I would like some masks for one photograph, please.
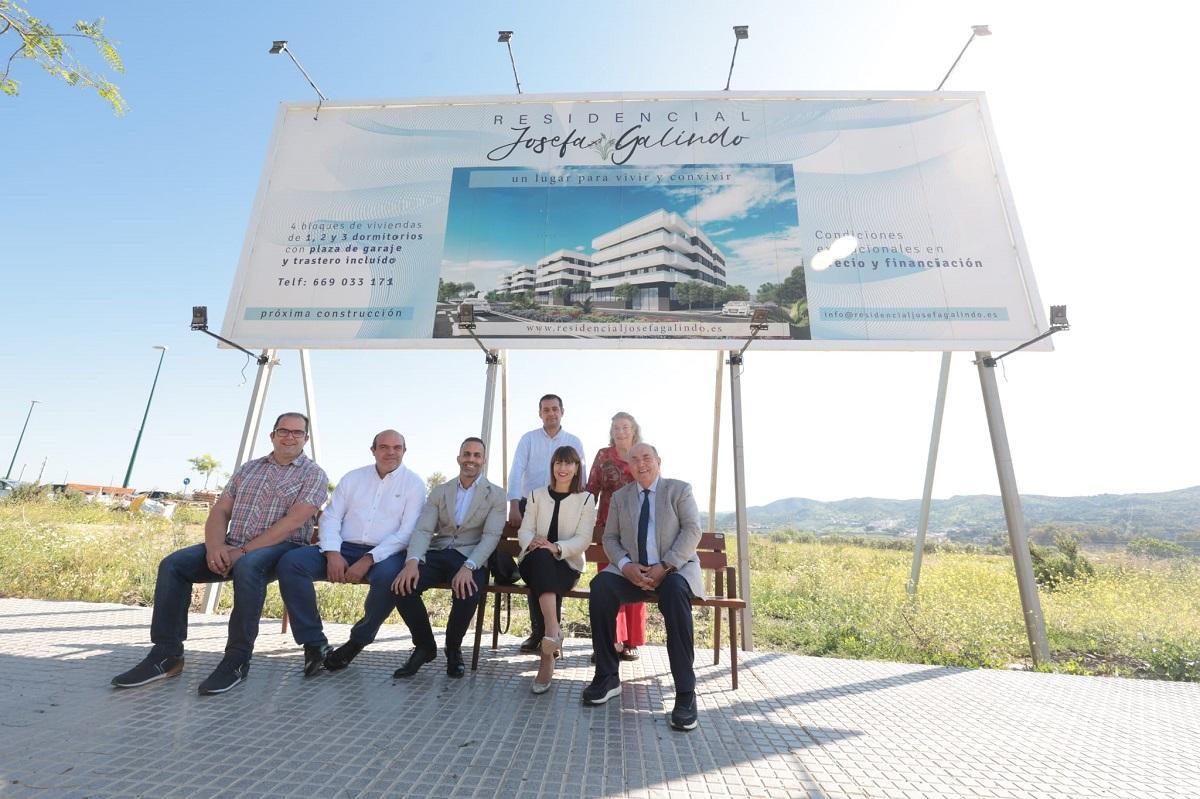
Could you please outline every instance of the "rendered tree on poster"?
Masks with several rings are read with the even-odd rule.
[[[94,44],[107,67],[117,73],[124,73],[124,65],[115,45],[104,33],[105,18],[99,18],[91,22],[81,20],[75,21],[72,33],[59,33],[50,24],[31,14],[25,6],[13,0],[0,0],[0,42],[15,46],[0,68],[0,92],[14,97],[20,93],[20,82],[11,76],[14,65],[20,59],[32,60],[52,75],[61,79],[69,85],[93,89],[99,96],[110,104],[115,114],[123,114],[129,109],[117,86],[102,74],[91,69],[82,62],[68,40],[75,38],[87,40]]]

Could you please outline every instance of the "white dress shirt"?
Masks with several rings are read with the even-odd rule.
[[[402,465],[380,479],[375,464],[348,472],[334,489],[333,497],[319,521],[319,546],[321,552],[339,551],[343,542],[373,547],[369,553],[377,563],[406,548],[425,501],[425,483],[418,475]]]
[[[508,500],[517,500],[530,497],[535,489],[548,486],[550,482],[550,459],[555,450],[563,446],[573,446],[580,458],[580,483],[587,484],[586,462],[583,446],[579,438],[561,428],[552,439],[543,428],[538,428],[523,435],[518,443],[508,481]]]

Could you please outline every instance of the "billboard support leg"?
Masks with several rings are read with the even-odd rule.
[[[252,457],[254,442],[257,437],[269,385],[272,368],[276,365],[276,349],[263,349],[262,354],[267,360],[258,367],[243,430],[234,471]],[[206,587],[202,604],[207,615],[215,613],[219,598],[221,583],[210,583]]]
[[[729,355],[733,453],[734,459],[735,498],[738,551],[738,583],[740,596],[746,603],[742,616],[742,651],[753,651],[751,590],[748,528],[746,514],[746,500],[744,466],[744,447],[742,425],[742,410],[740,380],[743,363],[743,353],[730,351]]]
[[[908,595],[915,595],[918,587],[931,506],[931,499],[947,391],[951,359],[951,351],[942,352],[938,385],[926,471],[916,539],[914,543],[913,556],[910,579],[905,587]]]
[[[495,401],[497,368],[500,362],[499,350],[488,350],[486,358],[486,377],[483,416],[480,437],[484,440],[485,452],[490,452],[491,438]]]
[[[299,350],[303,389],[306,408],[306,412],[309,418],[309,440],[312,458],[315,462],[320,463],[320,451],[319,444],[317,412],[309,351],[305,349]]]
[[[1031,656],[1036,666],[1049,661],[1050,651],[1027,540],[1027,533],[998,392],[994,363],[987,352],[976,352],[976,361],[1000,487]]]
[[[721,351],[717,351],[716,368],[714,384],[714,405],[711,462],[710,489],[708,511],[708,531],[711,535],[716,533],[716,505],[718,474],[718,465],[720,430],[720,416],[722,400],[724,356]],[[713,581],[711,573],[706,571],[706,590],[711,590]],[[719,620],[719,609],[713,609],[714,618]]]
[[[501,360],[500,368],[501,378],[501,430],[502,452],[502,485],[507,493],[508,487],[508,473],[507,469],[508,459],[508,439],[507,435],[508,429],[508,418],[507,413],[508,407],[507,398],[507,352],[505,352]]]

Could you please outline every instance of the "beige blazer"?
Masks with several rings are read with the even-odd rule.
[[[574,571],[582,573],[585,567],[585,553],[592,540],[597,508],[594,497],[588,492],[578,492],[565,498],[560,502],[558,522],[558,545],[562,551],[558,559],[565,561]],[[527,503],[526,511],[518,535],[521,550],[518,561],[524,558],[528,546],[535,536],[547,537],[554,510],[554,502],[545,486],[534,490]]]
[[[455,524],[455,511],[459,482],[457,477],[436,487],[431,491],[421,512],[408,545],[407,559],[416,558],[423,562],[428,550],[455,549],[474,562],[479,569],[485,567],[488,559],[497,546],[505,521],[507,504],[504,491],[481,476],[477,478],[474,495],[461,526]]]
[[[673,566],[687,581],[695,597],[704,597],[704,587],[696,549],[701,539],[698,509],[689,483],[660,477],[654,497],[655,531],[659,559]],[[602,540],[605,552],[610,562],[605,571],[621,574],[617,564],[625,557],[637,562],[637,532],[641,498],[641,487],[635,480],[614,492]]]

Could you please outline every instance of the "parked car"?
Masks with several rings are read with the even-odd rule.
[[[720,313],[725,316],[751,316],[753,313],[753,308],[750,301],[729,301],[724,304]]]

